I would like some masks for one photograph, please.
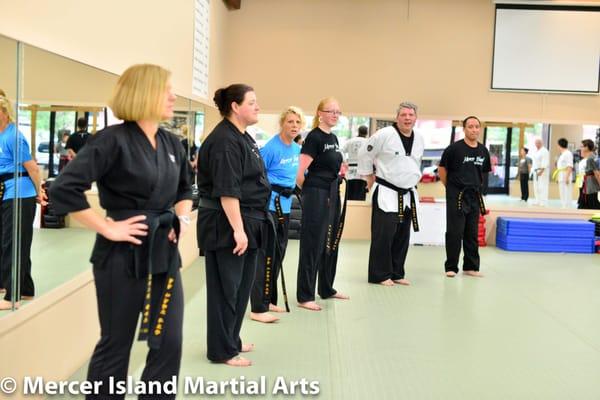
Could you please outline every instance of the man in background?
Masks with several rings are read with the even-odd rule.
[[[358,127],[358,136],[348,140],[342,150],[346,157],[347,157],[348,169],[346,174],[348,195],[348,200],[360,200],[364,201],[366,199],[367,185],[366,181],[358,172],[358,157],[360,149],[362,148],[367,140],[368,133],[368,129],[365,125]]]

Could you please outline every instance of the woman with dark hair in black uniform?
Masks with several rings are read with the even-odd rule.
[[[78,154],[63,170],[51,187],[50,198],[58,214],[70,213],[76,219],[98,233],[91,258],[96,288],[101,335],[90,361],[87,381],[102,382],[99,392],[86,398],[125,398],[110,393],[109,381],[126,382],[130,352],[140,312],[143,316],[138,339],[148,341],[149,350],[141,381],[167,383],[178,375],[181,357],[183,312],[183,291],[179,270],[181,263],[176,240],[189,223],[192,195],[186,156],[177,136],[158,127],[160,121],[172,118],[176,96],[172,92],[169,72],[159,66],[146,64],[129,67],[119,79],[110,102],[113,113],[125,123],[107,127],[90,138]],[[97,182],[100,204],[106,211],[107,217],[103,218],[91,209],[85,194],[93,182]],[[139,398],[172,399],[176,396],[163,393]]]
[[[199,208],[198,213],[198,245],[205,252],[206,260],[207,311],[207,357],[214,362],[222,362],[232,366],[249,366],[252,362],[239,356],[239,352],[247,352],[253,349],[252,344],[241,344],[240,331],[250,295],[256,270],[258,249],[263,246],[266,223],[266,211],[271,192],[270,186],[267,180],[263,161],[255,141],[246,131],[247,126],[257,123],[259,109],[253,89],[249,85],[235,84],[215,92],[214,101],[224,118],[207,137],[200,148],[198,167]]]
[[[301,150],[300,163],[296,184],[302,188],[302,202],[303,206],[297,286],[297,300],[300,307],[315,311],[322,309],[315,301],[315,292],[317,273],[319,279],[318,294],[323,299],[332,298],[349,299],[349,297],[336,291],[333,286],[336,271],[337,257],[338,231],[340,220],[339,173],[343,158],[336,135],[332,132],[341,114],[337,100],[331,97],[324,99],[319,103],[313,124],[313,130],[308,133]]]

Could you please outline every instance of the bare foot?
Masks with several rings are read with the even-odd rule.
[[[223,362],[227,365],[237,367],[247,367],[252,365],[252,362],[249,360],[239,356],[238,356]]]
[[[251,312],[250,314],[250,318],[255,321],[266,323],[272,323],[279,320],[279,317],[274,316],[266,312],[261,313],[257,313]]]
[[[338,292],[332,296],[332,298],[345,300],[349,300],[350,298],[349,296]]]
[[[255,344],[242,344],[242,348],[241,348],[240,352],[245,353],[253,351],[255,346],[253,345]]]
[[[270,304],[269,307],[269,311],[273,312],[282,313],[286,311],[285,308],[283,308],[273,304]]]
[[[471,270],[467,271],[463,271],[464,274],[470,276],[477,277],[481,277],[485,276],[480,272],[478,271],[474,271]]]
[[[381,285],[386,286],[394,286],[394,282],[390,279],[385,280],[378,283]]]
[[[452,278],[456,276],[456,273],[453,271],[447,271],[446,273],[446,277],[448,277]]]
[[[410,281],[404,278],[402,279],[394,280],[393,282],[400,285],[409,286],[411,285]]]
[[[0,301],[0,310],[11,310],[12,308],[12,303],[9,301],[3,299],[1,300]],[[15,304],[15,308],[19,308],[20,304],[21,303],[17,302]]]
[[[310,302],[300,303],[298,305],[299,307],[307,309],[313,311],[319,311],[322,309],[317,303],[313,301],[308,301]]]

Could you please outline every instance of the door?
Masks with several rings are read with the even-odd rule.
[[[510,165],[510,156],[512,129],[511,127],[501,126],[487,125],[484,130],[484,143],[490,153],[491,171],[488,176],[488,194],[509,194]]]

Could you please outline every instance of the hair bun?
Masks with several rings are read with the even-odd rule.
[[[214,95],[213,100],[215,104],[219,110],[223,110],[225,105],[226,99],[226,92],[227,88],[221,88],[217,90],[216,90]]]

